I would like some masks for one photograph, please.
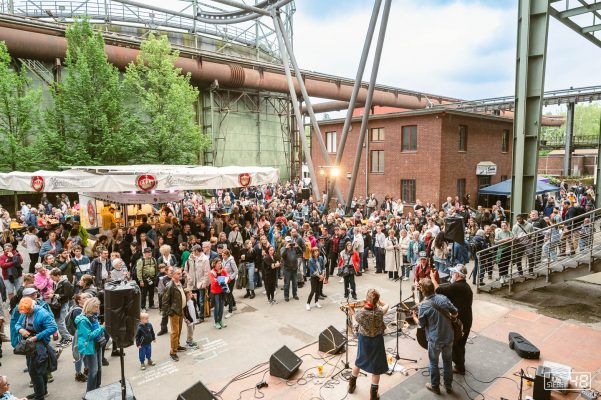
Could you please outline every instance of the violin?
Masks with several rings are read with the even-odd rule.
[[[366,301],[365,300],[361,300],[353,303],[342,304],[339,308],[343,311],[347,311],[344,309],[354,309],[358,308],[363,307],[366,305]]]

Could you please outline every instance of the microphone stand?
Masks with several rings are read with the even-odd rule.
[[[395,361],[392,367],[388,373],[388,375],[392,375],[399,361],[402,360],[410,362],[417,363],[417,359],[412,359],[400,357],[399,352],[399,339],[401,331],[404,336],[415,340],[404,332],[402,332],[401,323],[401,306],[403,305],[402,292],[402,279],[399,275],[399,302],[396,306],[396,338]],[[398,262],[398,258],[397,256],[398,250],[394,248],[395,262],[395,267],[398,272]]]

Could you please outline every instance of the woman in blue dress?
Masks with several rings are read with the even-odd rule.
[[[379,400],[378,390],[380,375],[387,372],[389,370],[383,336],[385,330],[384,315],[388,312],[389,306],[380,300],[380,293],[374,288],[368,290],[364,307],[356,310],[352,308],[349,309],[358,324],[358,345],[357,356],[349,382],[348,393],[353,393],[356,388],[356,383],[360,370],[373,374],[372,375],[370,394],[370,400]]]

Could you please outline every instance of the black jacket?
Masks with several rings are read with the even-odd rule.
[[[136,346],[142,346],[151,344],[156,338],[153,327],[151,323],[145,323],[147,324],[140,323],[137,330],[135,340],[136,342]]]

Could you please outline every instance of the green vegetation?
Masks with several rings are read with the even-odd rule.
[[[597,103],[591,103],[587,104],[577,104],[574,116],[574,143],[582,142],[587,143],[593,141],[600,135],[601,104]],[[544,126],[541,130],[541,141],[546,141],[546,145],[560,145],[565,142],[565,124],[560,127]],[[566,117],[566,111],[559,114]]]
[[[122,81],[118,70],[107,61],[102,36],[84,19],[70,25],[66,33],[68,44],[63,80],[52,85],[50,105],[43,103],[40,90],[33,89],[24,69],[15,70],[5,45],[0,41],[0,145],[0,170],[33,170],[38,168],[53,169],[63,165],[93,165],[146,163],[199,164],[201,151],[209,145],[209,141],[195,122],[195,107],[199,94],[197,89],[190,84],[190,77],[184,75],[173,65],[179,53],[173,52],[166,37],[151,36],[143,43],[138,59],[129,65]]]

